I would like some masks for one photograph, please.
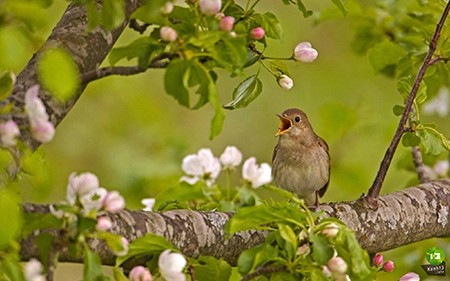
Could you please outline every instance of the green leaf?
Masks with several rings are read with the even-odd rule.
[[[155,201],[154,210],[159,210],[159,207],[165,202],[174,200],[174,194],[176,194],[177,201],[186,202],[195,200],[200,199],[204,199],[205,197],[203,193],[203,189],[204,183],[199,182],[193,185],[191,185],[185,182],[180,182],[180,183],[170,188],[164,190],[156,196]]]
[[[165,89],[167,93],[175,98],[180,104],[184,106],[189,107],[190,104],[189,99],[189,93],[187,89],[187,81],[186,77],[188,77],[187,73],[190,67],[190,62],[182,59],[177,59],[172,61],[168,66],[164,77],[164,81]]]
[[[262,84],[258,77],[258,74],[255,74],[248,77],[238,85],[238,87],[234,89],[233,94],[233,101],[232,101],[224,106],[225,108],[230,109],[242,108],[247,106],[249,104],[256,98],[258,97],[262,90]]]
[[[262,15],[261,14],[259,19],[267,37],[274,39],[281,40],[283,35],[283,32],[282,27],[277,18],[273,13],[267,12]]]
[[[25,277],[22,270],[23,268],[19,261],[9,258],[5,258],[7,259],[2,259],[0,263],[0,278],[2,278],[2,274],[3,274],[8,278],[4,279],[0,279],[1,280],[25,281]]]
[[[9,95],[13,88],[13,85],[12,72],[4,71],[6,72],[1,73],[0,76],[0,100],[3,100]]]
[[[122,271],[122,269],[117,267],[114,267],[113,270],[114,280],[117,281],[129,281],[129,280]]]
[[[240,255],[237,263],[239,272],[242,276],[250,272],[260,265],[273,260],[278,256],[276,249],[271,246],[267,244],[262,244],[247,250],[244,250]]]
[[[402,115],[404,110],[404,106],[396,105],[393,107],[393,111],[394,115],[399,116],[401,116]]]
[[[286,271],[281,271],[283,272],[275,272],[270,274],[270,277],[269,281],[297,281],[299,280],[297,277],[290,273]],[[310,279],[316,281],[318,280],[316,279]],[[328,279],[324,279],[327,281],[328,281]]]
[[[54,238],[51,234],[47,233],[44,232],[39,235],[34,241],[37,246],[39,250],[40,260],[44,267],[44,268],[48,268],[50,264],[49,257],[50,250],[51,251],[55,251],[55,249],[52,249]]]
[[[166,0],[152,0],[150,1],[145,1],[143,5],[139,8],[132,14],[131,18],[136,19],[138,19],[144,22],[154,24],[161,25],[165,25],[165,19],[162,14],[160,8],[168,1]]]
[[[283,61],[279,60],[270,60],[270,68],[273,72],[277,72],[280,74],[284,74],[290,76],[292,76],[291,75],[286,65]]]
[[[125,0],[103,0],[102,2],[103,4],[101,12],[101,23],[106,29],[110,30],[119,27],[125,19],[124,8],[125,8],[124,1]]]
[[[225,36],[221,36],[222,40],[212,46],[208,49],[214,59],[220,66],[229,71],[233,75],[241,73],[243,69],[247,59],[247,50],[245,41],[245,37],[233,37],[227,33]]]
[[[103,273],[101,267],[101,260],[98,254],[94,252],[93,252],[88,248],[86,246],[84,253],[84,267],[83,280],[98,281],[103,281],[104,279]]]
[[[420,138],[423,150],[426,154],[437,155],[441,153],[446,150],[450,150],[450,143],[443,134],[439,132],[435,129],[429,126],[425,126],[421,125],[417,130],[417,136]]]
[[[333,256],[334,250],[330,243],[330,242],[325,236],[321,235],[314,234],[310,234],[309,237],[311,243],[313,259],[317,262],[322,265],[326,264]]]
[[[219,260],[213,257],[209,256],[202,256],[198,258],[199,265],[194,266],[196,280],[203,281],[215,280],[220,281],[228,281],[231,275],[231,266],[225,261],[221,259]]]
[[[62,225],[62,221],[50,213],[44,214],[40,214],[36,213],[34,214],[28,213],[30,214],[24,214],[24,224],[22,230],[22,235],[25,237],[29,236],[32,232],[39,229],[56,228],[60,228]]]
[[[414,147],[419,145],[421,141],[421,140],[415,133],[411,132],[407,132],[403,135],[402,139],[402,143],[404,147]]]
[[[123,237],[119,235],[109,232],[100,232],[96,235],[98,235],[98,238],[104,240],[111,251],[116,252],[121,252],[125,250],[124,247],[122,239]]]
[[[284,240],[292,245],[292,248],[297,249],[298,247],[298,242],[297,244],[298,237],[290,226],[286,224],[278,224],[278,227],[280,235]]]
[[[22,209],[20,204],[20,200],[16,194],[4,189],[0,189],[0,225],[2,226],[2,230],[0,232],[0,249],[8,245],[16,239],[18,238],[23,219],[22,216]]]
[[[149,233],[142,237],[136,239],[129,244],[129,248],[128,252],[125,256],[117,257],[116,262],[116,266],[120,265],[127,260],[131,258],[137,257],[137,258],[149,255],[159,254],[166,249],[177,250],[177,248],[173,246],[170,242],[163,237],[153,234]]]
[[[297,7],[302,13],[305,18],[306,18],[312,15],[313,13],[313,11],[307,9],[306,7],[301,0],[297,0]]]
[[[265,203],[249,207],[240,208],[236,214],[226,223],[226,230],[228,234],[233,234],[239,231],[251,229],[267,229],[267,224],[272,223],[284,223],[295,222],[299,224],[307,224],[306,213],[300,209],[298,205],[291,205],[284,203],[272,203],[272,206]]]
[[[345,7],[343,2],[341,1],[343,0],[332,0],[332,1],[337,8],[341,11],[344,16],[346,16],[348,13],[347,9]]]
[[[410,76],[408,77],[403,77],[398,79],[397,84],[397,88],[400,93],[405,100],[407,99],[412,89],[412,86],[414,82],[414,79]],[[415,101],[417,104],[421,104],[426,101],[427,97],[427,85],[423,82],[419,85],[419,89],[418,89],[416,94]]]
[[[56,97],[64,101],[65,101],[73,96],[79,87],[80,83],[80,79],[78,69],[76,64],[73,60],[69,53],[59,48],[52,48],[44,52],[39,60],[38,69],[39,79],[43,87],[50,92]]]
[[[94,230],[97,223],[97,220],[95,219],[82,216],[78,216],[77,225],[78,234],[79,233],[83,233],[86,231],[90,231]]]
[[[115,48],[110,52],[109,57],[109,61],[111,65],[115,64],[120,60],[124,58],[130,60],[134,58],[138,58],[138,62],[141,67],[147,67],[149,63],[149,59],[152,53],[160,48],[159,44],[155,40],[150,37],[141,37],[132,42],[128,45],[123,47]]]
[[[409,53],[404,49],[398,45],[392,42],[388,41],[383,42],[379,43],[374,46],[369,50],[368,55],[370,61],[375,71],[380,72],[389,66],[396,65],[402,58]]]

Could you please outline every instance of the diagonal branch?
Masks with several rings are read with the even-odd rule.
[[[417,92],[426,72],[427,68],[434,63],[433,56],[437,48],[437,44],[440,37],[440,34],[450,10],[450,1],[446,6],[440,19],[436,27],[436,29],[429,45],[429,50],[420,68],[416,77],[410,93],[406,101],[404,110],[393,138],[385,154],[373,183],[368,192],[367,197],[373,201],[373,199],[379,196],[382,185],[397,147],[406,128],[405,127],[411,111]]]
[[[377,210],[372,209],[367,201],[363,198],[350,202],[323,204],[319,208],[325,212],[325,216],[338,218],[354,230],[361,246],[371,253],[384,251],[433,237],[450,237],[450,180],[443,180],[430,182],[376,198],[378,206]],[[211,212],[200,212],[188,210],[177,210],[160,213],[127,210],[116,214],[109,214],[109,218],[113,221],[113,232],[123,236],[131,241],[148,233],[152,233],[165,237],[181,250],[186,256],[195,257],[202,255],[209,255],[221,258],[232,264],[236,264],[237,258],[242,251],[263,242],[267,232],[257,231],[246,231],[238,232],[227,240],[224,230],[224,226],[231,217],[231,213]],[[34,232],[31,236],[21,242],[21,258],[26,260],[39,255],[34,240],[41,232]],[[104,244],[98,241],[90,241],[91,246],[101,257],[104,265],[113,265],[115,257]],[[25,213],[49,213],[49,205],[24,204]],[[60,254],[60,261],[67,262],[82,262],[80,258],[71,257],[66,251]],[[57,239],[61,237],[56,229],[49,232]],[[132,261],[124,266],[129,267],[145,261]]]

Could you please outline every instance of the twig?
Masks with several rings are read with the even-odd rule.
[[[134,30],[140,32],[138,33],[143,34],[146,30],[148,26],[150,26],[151,25],[147,23],[139,24],[136,19],[131,19],[129,23],[129,27]]]
[[[450,1],[446,6],[440,19],[436,27],[436,29],[429,45],[429,50],[420,68],[416,77],[410,93],[406,101],[404,110],[393,138],[385,154],[373,183],[368,192],[367,196],[369,200],[378,197],[386,175],[396,149],[405,130],[405,126],[411,111],[412,106],[418,90],[427,69],[431,65],[433,56],[436,50],[439,37],[445,21],[449,13],[450,7]]]
[[[276,272],[280,272],[286,270],[286,267],[284,266],[263,266],[256,269],[256,270],[251,273],[244,276],[241,280],[242,281],[248,281],[253,279],[259,276],[267,274]]]
[[[415,146],[416,147],[412,147],[412,151],[413,161],[417,175],[420,182],[421,183],[429,182],[431,180],[423,163],[422,153],[421,152],[419,147]]]
[[[172,53],[162,53],[154,58],[147,67],[133,66],[104,67],[93,70],[82,74],[82,83],[87,84],[93,81],[112,75],[117,75],[126,76],[138,74],[146,71],[151,68],[165,68],[169,64],[170,60],[178,56],[178,54]]]

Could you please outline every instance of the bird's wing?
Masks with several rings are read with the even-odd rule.
[[[325,185],[318,191],[317,192],[320,197],[321,197],[324,195],[327,190],[329,184],[330,178],[330,169],[331,165],[329,165],[328,168],[328,179]],[[318,137],[318,142],[321,147],[326,151],[329,159],[330,159],[329,150],[328,144],[322,139],[323,138]],[[329,161],[328,161],[329,163],[331,162]]]
[[[274,148],[272,159],[272,164],[274,161],[279,147],[279,144],[277,144]]]

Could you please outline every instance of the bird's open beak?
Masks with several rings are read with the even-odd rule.
[[[276,115],[280,118],[280,124],[279,129],[275,136],[278,136],[288,131],[292,125],[292,121],[289,119],[279,114]]]

